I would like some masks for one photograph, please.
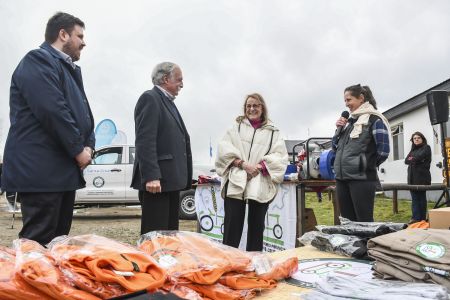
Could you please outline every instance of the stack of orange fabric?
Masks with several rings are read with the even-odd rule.
[[[53,258],[48,255],[48,251],[36,242],[30,240],[20,239],[14,241],[14,246],[16,250],[16,254],[17,274],[27,283],[48,296],[47,298],[70,300],[98,300],[99,298],[87,292],[78,289],[72,286],[71,282],[65,277],[54,261]]]
[[[298,269],[298,262],[296,256],[281,262],[273,264],[263,272],[256,273],[251,259],[257,256],[263,256],[269,261],[268,257],[258,253],[250,253],[214,242],[200,234],[189,232],[174,232],[153,232],[142,237],[139,248],[153,256],[167,271],[170,281],[164,288],[184,298],[188,288],[196,292],[200,297],[214,299],[248,299],[254,297],[257,291],[263,289],[270,289],[276,287],[276,281],[288,277]]]
[[[163,286],[166,280],[166,272],[156,262],[152,257],[136,248],[104,237],[93,235],[81,235],[83,236],[68,237],[50,245],[50,253],[64,272],[70,276],[78,287],[104,298],[108,298],[125,294],[131,292],[143,290],[154,290]]]
[[[50,297],[36,289],[25,281],[19,276],[15,272],[15,252],[7,247],[0,246],[0,299],[11,300],[17,299],[21,300],[40,299],[50,299]]]
[[[155,232],[149,235],[144,235],[141,239],[140,249],[101,236],[89,235],[70,237],[60,237],[51,242],[46,249],[36,242],[24,239],[14,240],[14,250],[0,246],[0,299],[18,299],[22,300],[39,299],[90,300],[105,299],[124,295],[132,292],[145,290],[149,292],[164,291],[173,293],[181,297],[194,300],[209,299],[231,300],[236,299],[248,299],[254,297],[259,290],[275,288],[278,280],[288,277],[297,269],[297,258],[292,258],[279,262],[273,262],[266,255],[259,253],[250,253],[214,242],[197,233],[181,232]]]
[[[140,244],[139,248],[148,253],[159,262],[160,265],[165,268],[170,275],[174,277],[182,277],[199,284],[211,284],[216,282],[224,273],[232,271],[249,271],[252,269],[251,262],[251,256],[245,252],[217,243],[213,242],[199,234],[184,232],[173,232],[165,234],[159,234],[155,237]]]

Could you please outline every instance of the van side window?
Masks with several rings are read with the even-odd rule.
[[[122,147],[112,147],[114,148],[109,148],[100,150],[95,152],[94,158],[92,162],[92,164],[99,165],[120,164],[122,163],[122,154],[123,150]]]

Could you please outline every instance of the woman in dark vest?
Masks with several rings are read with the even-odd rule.
[[[427,141],[423,134],[419,132],[416,132],[412,134],[410,141],[412,142],[411,149],[404,162],[408,165],[407,175],[408,173],[407,180],[408,184],[413,185],[430,185],[431,183],[430,165],[431,161],[431,149],[427,142]],[[422,220],[426,220],[427,202],[426,195],[426,191],[411,191],[412,205],[411,204],[412,216],[410,223],[414,223]]]
[[[344,101],[351,114],[349,119],[342,117],[337,120],[336,126],[343,129],[337,131],[333,139],[333,148],[336,152],[334,167],[336,178],[336,190],[340,211],[342,216],[353,221],[372,222],[373,216],[375,192],[378,182],[377,167],[386,160],[390,153],[389,140],[388,121],[377,109],[376,102],[369,87],[358,84],[348,87],[344,91]]]

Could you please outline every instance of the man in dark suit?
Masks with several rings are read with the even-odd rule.
[[[73,62],[79,60],[81,51],[84,47],[84,23],[79,19],[69,14],[60,12],[51,17],[47,24],[44,43],[37,49],[30,51],[21,61],[12,75],[10,91],[10,120],[11,124],[5,146],[2,180],[2,189],[9,192],[18,192],[18,196],[21,200],[23,227],[18,237],[34,240],[44,245],[57,236],[69,234],[71,226],[75,195],[75,190],[85,187],[82,171],[91,161],[91,156],[95,143],[93,118],[84,89],[80,69]]]
[[[179,223],[178,219],[179,199],[180,191],[191,188],[192,174],[192,159],[189,136],[181,116],[174,103],[175,98],[183,86],[183,79],[180,67],[174,63],[164,62],[157,65],[152,72],[152,80],[154,88],[143,93],[136,104],[134,115],[135,119],[136,147],[136,156],[131,187],[139,190],[139,198],[142,207],[141,226],[141,234],[156,230],[178,230]]]

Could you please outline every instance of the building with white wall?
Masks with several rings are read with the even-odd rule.
[[[450,79],[449,79],[411,98],[384,112],[385,117],[389,120],[393,137],[393,144],[391,148],[391,154],[388,160],[380,166],[379,173],[380,181],[384,183],[406,183],[407,179],[407,165],[404,164],[404,159],[409,152],[411,147],[410,139],[412,134],[417,131],[423,133],[432,150],[432,161],[430,169],[433,183],[443,183],[442,169],[436,165],[443,162],[443,157],[441,151],[441,126],[437,125],[431,126],[426,98],[426,94],[432,90],[443,90],[450,91]],[[440,196],[441,192],[427,192],[428,198],[436,200]],[[449,136],[450,130],[449,121],[444,125],[444,136]],[[409,192],[399,192],[399,198],[410,199]]]

